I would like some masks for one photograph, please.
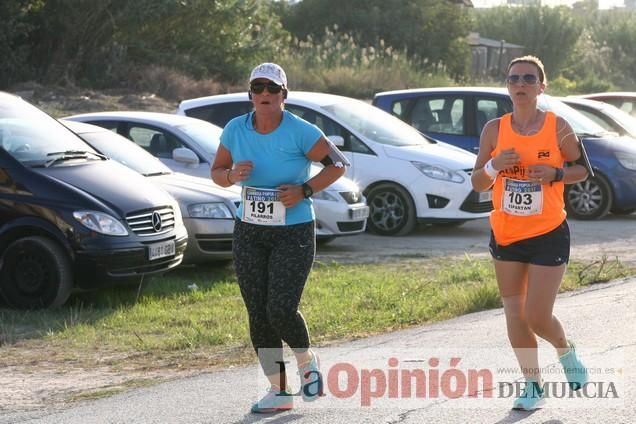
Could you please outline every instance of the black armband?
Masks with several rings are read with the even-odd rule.
[[[346,166],[350,166],[350,162],[348,160],[336,146],[330,140],[326,139],[329,146],[329,152],[320,162],[325,166],[333,165],[338,168],[342,168]]]
[[[577,160],[572,162],[568,162],[567,165],[570,166],[577,164],[584,166],[588,172],[588,173],[590,177],[594,177],[594,172],[592,166],[590,162],[587,154],[582,139],[579,144],[580,146],[581,154]]]

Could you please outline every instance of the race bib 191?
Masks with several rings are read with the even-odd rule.
[[[243,187],[242,194],[243,207],[242,220],[243,222],[261,225],[285,225],[286,208],[279,199],[279,190],[271,189],[264,189],[252,187]]]
[[[528,216],[542,213],[543,201],[543,194],[542,185],[537,182],[504,178],[503,183],[503,203],[502,207],[503,211],[511,215]]]

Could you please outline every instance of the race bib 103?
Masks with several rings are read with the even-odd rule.
[[[502,207],[503,211],[511,215],[528,216],[542,213],[543,203],[543,192],[542,185],[538,182],[522,180],[516,180],[508,178],[504,178],[503,183],[503,203]]]

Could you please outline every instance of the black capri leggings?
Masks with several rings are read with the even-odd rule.
[[[234,227],[233,252],[235,269],[240,289],[248,314],[251,341],[266,375],[274,375],[284,371],[282,348],[282,341],[286,342],[292,350],[300,352],[308,350],[310,343],[308,329],[304,318],[298,309],[303,290],[314,260],[315,252],[315,226],[314,222],[285,226],[266,226],[250,224],[237,220]]]

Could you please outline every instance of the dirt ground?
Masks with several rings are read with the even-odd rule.
[[[341,262],[356,262],[363,258],[370,262],[377,261],[385,261],[398,258],[429,258],[441,256],[455,256],[462,257],[467,254],[473,257],[488,257],[489,224],[486,219],[468,222],[457,228],[421,226],[413,233],[404,237],[384,237],[372,235],[368,233],[352,237],[340,237],[321,249],[318,258],[325,261],[334,260]],[[616,258],[627,264],[636,265],[636,213],[627,216],[610,215],[600,221],[569,221],[572,243],[571,258],[577,260],[596,260],[605,257],[610,260]]]
[[[170,101],[162,98],[153,93],[133,93],[128,91],[115,89],[101,91],[71,87],[67,88],[61,87],[48,87],[33,83],[24,83],[8,91],[19,96],[57,118],[81,113],[122,110],[141,110],[157,112],[173,113],[177,107],[177,102]]]
[[[56,357],[43,359],[42,352],[47,352],[47,347],[31,341],[0,347],[0,419],[4,411],[32,410],[47,407],[61,407],[74,400],[113,393],[128,388],[209,370],[209,368],[197,368],[195,364],[204,364],[206,360],[194,360],[191,366],[179,367],[168,361],[162,366],[152,367],[152,371],[125,366],[126,358],[120,358],[120,366],[114,368],[100,356],[99,348],[95,348],[94,356],[82,364]],[[467,222],[460,227],[420,227],[411,235],[404,237],[383,237],[366,234],[339,238],[318,250],[317,262],[336,261],[346,263],[394,262],[405,258],[411,263],[421,261],[423,266],[427,260],[441,256],[462,257],[486,257],[489,228],[487,220]],[[169,112],[175,111],[176,105],[159,98],[151,93],[135,94],[116,92],[104,93],[87,90],[72,90],[50,89],[35,85],[21,87],[17,93],[56,117],[85,112],[105,110],[145,110]],[[601,221],[570,221],[573,245],[572,258],[578,260],[618,259],[626,264],[636,265],[636,213],[628,216],[610,216]],[[20,361],[7,361],[8,358],[24,358]],[[88,361],[92,366],[85,366]]]

